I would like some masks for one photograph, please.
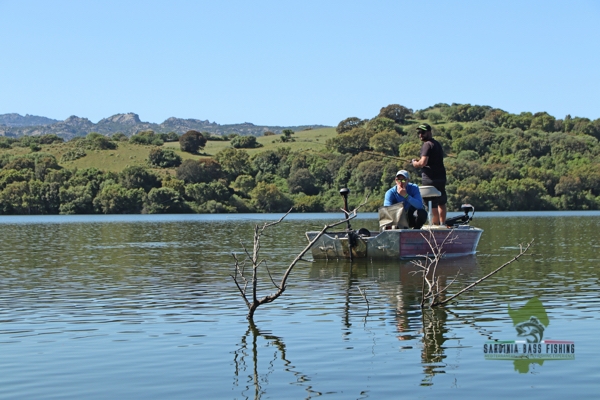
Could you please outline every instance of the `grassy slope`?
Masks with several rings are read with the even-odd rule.
[[[144,146],[120,142],[119,147],[115,150],[97,150],[93,151],[89,150],[86,151],[87,155],[84,157],[73,161],[65,162],[61,162],[58,156],[59,164],[67,168],[85,168],[94,167],[103,170],[118,172],[129,166],[138,165],[146,165],[149,152],[152,146]]]
[[[290,147],[292,151],[307,150],[324,150],[326,140],[336,135],[335,128],[323,128],[321,129],[309,130],[296,132],[293,136],[295,142],[280,143],[280,139],[282,135],[266,136],[258,137],[257,140],[263,147],[252,149],[245,149],[251,156],[266,150],[273,150],[279,147]],[[173,148],[183,159],[192,158],[202,158],[207,156],[212,157],[221,150],[230,146],[230,142],[224,141],[208,141],[202,156],[195,156],[188,153],[180,152],[178,142],[165,143],[165,147]]]
[[[68,168],[88,168],[93,167],[103,170],[118,172],[129,166],[136,165],[147,165],[147,157],[152,146],[145,146],[133,144],[126,142],[118,142],[118,148],[114,150],[92,151],[86,150],[87,156],[73,161],[62,162],[60,157],[72,147],[71,143],[67,142],[58,144],[42,145],[42,152],[54,155],[61,166]],[[258,137],[257,141],[264,147],[253,149],[244,149],[251,155],[279,147],[290,147],[292,151],[305,150],[323,150],[327,139],[336,136],[335,128],[325,128],[296,132],[293,136],[296,142],[280,143],[280,135]],[[165,147],[172,149],[184,159],[195,159],[212,157],[221,150],[230,146],[230,141],[209,141],[201,155],[194,155],[180,151],[178,142],[165,143]],[[17,147],[12,149],[0,150],[0,152],[21,155],[29,153],[30,149]]]

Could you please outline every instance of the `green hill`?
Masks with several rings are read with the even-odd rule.
[[[242,149],[232,148],[246,141],[209,139],[197,155],[181,151],[179,142],[162,142],[178,138],[148,131],[129,137],[116,135],[111,140],[98,133],[66,142],[53,135],[0,139],[0,214],[223,212],[283,212],[294,206],[297,211],[339,211],[339,187],[351,188],[351,204],[357,204],[369,193],[370,199],[362,211],[373,211],[382,205],[384,191],[392,186],[395,172],[403,168],[412,173],[413,182],[420,183],[420,174],[405,160],[419,157],[421,144],[415,132],[416,124],[427,122],[433,126],[434,136],[444,147],[448,182],[449,211],[457,210],[462,203],[472,203],[477,210],[541,210],[600,209],[600,120],[568,116],[558,119],[546,113],[511,114],[491,107],[465,104],[439,104],[416,112],[398,105],[385,106],[373,119],[346,118],[335,128],[308,129],[256,138],[257,147]],[[163,169],[157,165],[172,165]]]

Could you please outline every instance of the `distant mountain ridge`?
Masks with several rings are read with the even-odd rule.
[[[0,115],[0,125],[4,125],[13,127],[32,126],[41,126],[48,125],[56,123],[61,121],[52,119],[45,117],[36,116],[27,114],[25,116],[15,113],[6,114]]]
[[[222,125],[207,120],[189,119],[184,119],[172,117],[159,124],[140,121],[139,115],[132,113],[117,114],[99,121],[95,124],[88,119],[72,116],[63,121],[55,120],[44,117],[29,115],[22,116],[15,113],[9,114],[0,114],[0,135],[14,137],[54,134],[67,140],[93,132],[109,135],[120,132],[128,136],[133,135],[141,131],[152,130],[157,133],[163,133],[174,132],[182,134],[190,130],[195,130],[220,135],[235,133],[242,135],[262,136],[267,130],[278,134],[285,129],[291,129],[295,131],[328,127],[323,125],[281,126],[258,126],[248,122],[237,124]]]

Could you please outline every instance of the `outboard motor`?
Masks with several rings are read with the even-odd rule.
[[[457,226],[462,225],[468,225],[472,219],[474,214],[474,207],[469,204],[461,204],[461,209],[464,213],[464,215],[461,215],[447,219],[444,224],[449,227]],[[469,212],[471,214],[469,217]]]
[[[343,210],[345,215],[345,218],[348,218],[349,214],[350,214],[348,208],[348,196],[350,192],[351,191],[347,188],[343,188],[339,191],[344,200],[344,206]],[[350,221],[347,221],[347,230],[350,231],[351,229]]]
[[[348,244],[349,258],[351,262],[353,259],[353,248],[358,247],[360,238],[369,237],[371,232],[368,229],[362,228],[357,231],[352,229],[351,225],[348,219],[346,232],[348,240]],[[348,196],[351,191],[347,188],[342,188],[339,192],[344,200],[344,208],[342,209],[346,218],[350,217],[350,213],[348,205]],[[366,245],[364,249],[365,253],[362,257],[366,257]]]

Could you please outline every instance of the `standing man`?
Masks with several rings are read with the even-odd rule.
[[[401,170],[397,172],[395,180],[397,185],[388,190],[385,195],[384,203],[384,207],[390,206],[394,204],[402,202],[407,213],[408,221],[409,226],[415,229],[420,229],[427,220],[427,213],[423,207],[423,201],[418,186],[410,182],[410,174],[405,170]]]
[[[446,186],[446,172],[443,160],[443,149],[440,143],[432,138],[431,126],[428,124],[422,124],[417,127],[417,133],[420,139],[423,143],[419,160],[412,159],[413,167],[422,169],[422,184],[432,186],[439,190],[443,195],[432,199],[432,208],[433,224],[441,224],[445,223],[447,210],[446,205],[447,201]]]

